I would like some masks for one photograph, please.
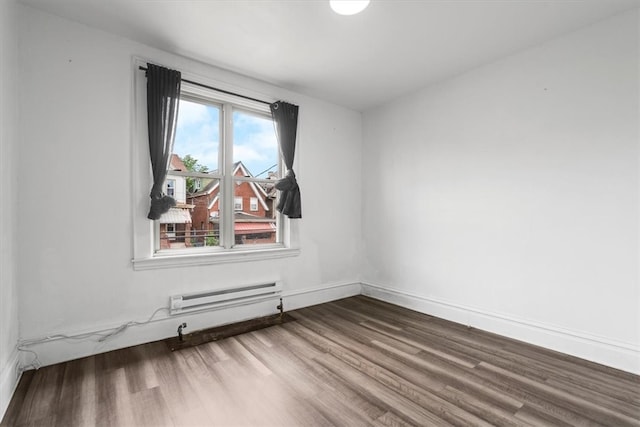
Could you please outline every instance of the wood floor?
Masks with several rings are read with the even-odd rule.
[[[560,425],[640,426],[640,377],[373,300],[359,296],[291,312],[296,321],[170,353],[163,341],[81,359],[25,373],[1,425],[17,426],[175,426],[329,426]]]

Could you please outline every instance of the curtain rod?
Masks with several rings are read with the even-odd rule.
[[[195,85],[201,87],[223,93],[243,98],[249,100],[269,105],[273,104],[270,102],[243,95],[222,89],[210,86],[197,82],[185,79],[181,79],[181,81]],[[142,66],[139,66],[139,70],[147,71],[148,69]]]

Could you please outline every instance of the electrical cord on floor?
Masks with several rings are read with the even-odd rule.
[[[29,364],[19,367],[19,374],[31,368],[38,370],[41,365],[38,356],[36,352],[25,347],[56,340],[70,339],[73,340],[81,340],[90,339],[94,337],[98,337],[97,342],[104,342],[113,337],[120,334],[130,327],[144,325],[152,322],[158,313],[165,310],[170,311],[169,307],[160,307],[154,311],[148,319],[144,321],[129,321],[117,327],[103,330],[72,335],[62,334],[56,334],[34,339],[24,340],[18,340],[17,351],[33,354],[34,358]]]

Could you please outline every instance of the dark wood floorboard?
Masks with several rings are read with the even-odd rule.
[[[290,312],[295,321],[172,352],[160,341],[59,364],[24,373],[1,426],[399,426],[640,426],[640,377],[632,374],[450,322],[362,296],[358,296]]]

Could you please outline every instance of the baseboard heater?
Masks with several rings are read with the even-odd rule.
[[[279,281],[266,283],[258,284],[223,289],[219,289],[173,296],[170,297],[170,315],[176,315],[196,311],[207,310],[250,303],[273,298],[279,298],[282,293],[282,286]]]

